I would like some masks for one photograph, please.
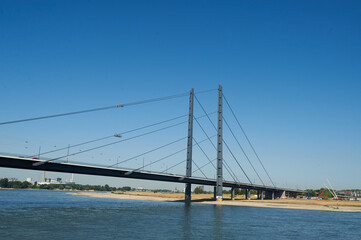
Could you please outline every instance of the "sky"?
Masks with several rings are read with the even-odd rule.
[[[0,1],[0,122],[102,107],[189,92],[193,87],[199,100],[209,114],[217,110],[217,89],[219,84],[272,179],[277,186],[302,189],[323,187],[327,178],[336,189],[361,188],[361,9],[360,1],[48,1]],[[32,155],[42,152],[126,131],[183,115],[188,113],[188,96],[165,101],[132,106],[118,109],[8,125],[0,125],[0,153]],[[132,141],[75,156],[71,160],[103,165],[109,165],[187,136],[187,123],[176,127]],[[100,184],[152,188],[174,188],[183,189],[184,185],[166,183],[76,175],[75,180],[80,183]],[[269,186],[270,182],[228,109],[224,105],[224,115],[262,179]],[[165,150],[127,162],[121,167],[136,168],[151,162],[186,146],[186,139]],[[224,126],[225,139],[252,181],[260,182],[228,129]],[[0,177],[14,177],[24,181],[28,176],[40,181],[43,172],[0,168]],[[186,157],[185,152],[153,166],[148,170],[161,171]],[[248,181],[228,151],[223,155],[241,182]],[[195,145],[194,160],[199,165],[206,164],[208,160]],[[194,136],[197,141],[207,139],[200,127],[195,123]],[[210,159],[214,159],[217,153],[207,141],[203,146]],[[210,137],[215,134],[207,118],[200,120]],[[210,165],[203,170],[207,177],[214,177],[215,171]],[[195,102],[195,117],[204,115],[201,106]],[[185,163],[172,170],[176,173],[185,174]],[[51,177],[71,178],[69,174],[46,173]],[[216,115],[211,114],[212,121],[216,122]],[[186,117],[175,122],[187,121]]]

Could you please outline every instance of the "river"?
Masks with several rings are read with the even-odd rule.
[[[361,213],[348,213],[285,209],[206,205],[202,204],[192,204],[187,207],[184,203],[174,202],[160,202],[94,198],[83,196],[73,196],[62,191],[18,190],[2,190],[0,192],[0,239],[50,239],[54,240],[75,239],[211,239],[361,239]]]

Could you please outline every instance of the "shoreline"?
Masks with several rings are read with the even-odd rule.
[[[31,190],[48,191],[56,191],[73,192],[87,192],[84,190],[77,190],[61,189],[44,189],[28,188],[0,188],[0,190]],[[90,192],[95,190],[88,190]]]
[[[356,205],[347,204],[349,205],[342,204],[337,208],[334,204],[337,202],[328,201],[320,202],[321,200],[308,200],[298,199],[286,200],[282,199],[272,200],[250,200],[238,199],[234,200],[226,199],[221,202],[212,200],[211,198],[199,198],[191,201],[195,204],[203,204],[231,206],[252,207],[272,208],[287,209],[309,210],[316,211],[346,212],[361,212],[361,203],[357,203]],[[100,198],[118,199],[133,200],[154,201],[171,202],[184,202],[184,198],[180,198],[184,195],[179,195],[173,194],[173,196],[168,196],[172,194],[164,194],[164,196],[160,196],[160,194],[142,193],[122,193],[120,194],[108,192],[70,192],[66,194],[70,194],[76,196],[84,196]],[[304,201],[309,201],[305,205]],[[195,193],[193,196],[197,196]],[[311,202],[316,201],[318,202]]]

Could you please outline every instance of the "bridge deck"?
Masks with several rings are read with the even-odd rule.
[[[116,177],[129,178],[147,180],[161,181],[179,183],[188,183],[202,185],[216,186],[216,181],[217,180],[193,177],[188,177],[181,175],[140,171],[135,171],[127,169],[123,169],[90,165],[74,163],[70,163],[48,162],[38,166],[33,166],[33,163],[42,162],[42,160],[17,157],[0,155],[0,167],[48,171],[92,175]],[[223,181],[223,187],[230,187],[246,189],[250,189],[268,191],[283,191],[295,193],[305,193],[304,191],[300,190],[281,188],[260,185]]]

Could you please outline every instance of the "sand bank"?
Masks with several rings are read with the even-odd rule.
[[[313,200],[295,199],[260,200],[251,200],[237,199],[233,201],[226,199],[222,202],[218,202],[211,199],[209,194],[197,195],[193,194],[192,198],[194,199],[192,203],[199,204],[225,205],[232,206],[259,207],[269,208],[292,209],[310,210],[344,212],[361,212],[361,202],[355,202],[345,201],[339,202],[339,206],[337,209],[337,202],[332,200],[328,201]],[[124,193],[96,192],[73,192],[68,194],[79,196],[85,196],[103,198],[105,198],[135,200],[158,201],[167,201],[171,202],[182,201],[184,200],[184,194],[167,194],[147,192],[128,192]]]
[[[134,200],[156,201],[176,201],[180,199],[174,198],[161,197],[153,196],[140,195],[130,194],[118,194],[107,192],[80,192],[74,193],[70,192],[72,193],[67,193],[69,194],[77,196],[85,196],[101,198],[121,199]]]
[[[278,202],[278,200],[274,200],[274,203],[266,202],[259,200],[248,200],[250,201],[238,200],[233,201],[229,200],[225,200],[227,201],[219,202],[214,202],[206,201],[208,202],[203,202],[203,204],[215,204],[219,205],[240,206],[255,207],[272,208],[289,209],[312,210],[323,211],[346,212],[361,212],[361,207],[349,206],[336,206],[323,205],[303,204],[295,202],[296,203],[288,203]]]

